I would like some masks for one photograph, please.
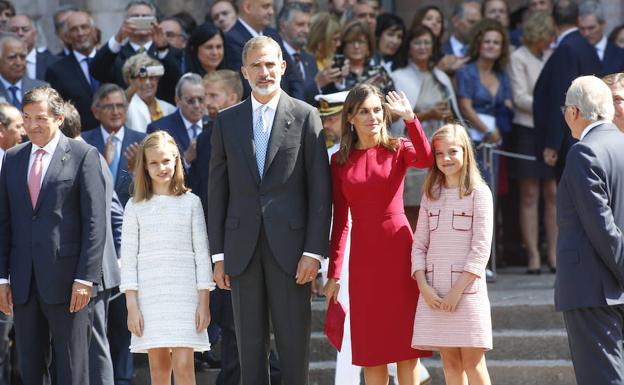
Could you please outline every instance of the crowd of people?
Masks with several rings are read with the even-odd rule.
[[[599,377],[618,378],[611,355],[593,369],[587,362],[596,349],[582,331],[592,323],[613,321],[621,314],[622,213],[616,209],[618,163],[612,156],[624,125],[624,25],[607,32],[604,9],[598,0],[532,0],[512,13],[506,0],[460,0],[449,15],[436,5],[420,6],[411,23],[382,9],[380,0],[330,0],[326,11],[313,0],[287,0],[276,15],[273,0],[214,0],[202,24],[186,11],[164,16],[150,0],[129,0],[122,23],[113,37],[102,36],[89,12],[65,5],[54,13],[55,32],[63,47],[57,54],[37,45],[36,19],[17,12],[9,0],[0,2],[0,217],[0,384],[131,384],[134,353],[148,353],[152,383],[195,384],[194,370],[220,367],[217,385],[308,384],[311,298],[322,296],[346,308],[345,335],[336,370],[336,385],[360,384],[360,366],[368,385],[386,384],[392,371],[400,385],[418,384],[429,378],[419,359],[440,350],[447,384],[490,384],[483,352],[493,348],[486,280],[493,232],[498,228],[519,227],[527,274],[557,273],[556,305],[564,314],[579,385]],[[582,268],[592,269],[608,283],[607,294],[570,295],[569,286],[581,280]],[[518,216],[494,216],[496,197],[507,193],[510,185],[519,187]],[[593,341],[616,346],[624,330],[599,330]],[[574,244],[602,261],[571,266]],[[525,156],[521,159],[484,158],[482,148],[502,149]],[[608,305],[609,311],[592,313],[585,308]],[[317,276],[323,271],[324,289],[318,289]],[[220,341],[219,359],[209,349]],[[590,225],[603,232],[577,232]]]

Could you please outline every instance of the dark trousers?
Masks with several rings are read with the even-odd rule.
[[[89,347],[90,381],[90,385],[114,385],[113,367],[107,334],[108,302],[112,290],[106,289],[97,293],[97,296],[91,300],[89,306],[92,319],[92,336]]]
[[[0,385],[11,385],[11,369],[10,340],[9,335],[13,325],[13,318],[2,313],[0,313]]]
[[[276,261],[270,249],[262,226],[256,248],[249,265],[242,274],[231,278],[233,313],[241,371],[241,385],[270,385],[269,373],[270,321],[272,322],[278,356],[281,364],[283,384],[292,385],[308,385],[310,331],[311,327],[311,284],[297,285],[294,277],[283,271]]]
[[[51,339],[54,340],[55,373],[59,384],[68,385],[82,385],[89,384],[89,342],[91,335],[91,326],[88,307],[76,313],[69,313],[69,302],[61,304],[46,304],[40,297],[33,278],[29,296],[27,303],[14,305],[14,318],[17,349],[22,380],[24,385],[35,385],[50,384],[50,375],[48,367],[51,359]]]
[[[592,385],[597,384],[624,385],[624,352],[623,348],[624,336],[624,305],[584,308],[565,311],[563,315],[568,334],[568,339],[577,382],[577,385]]]
[[[133,371],[133,357],[129,349],[131,335],[127,327],[127,312],[125,296],[122,294],[109,302],[108,327],[108,338],[110,346],[111,357],[113,365],[114,379],[115,385],[129,385],[132,383]],[[113,293],[118,293],[117,289],[114,289]]]

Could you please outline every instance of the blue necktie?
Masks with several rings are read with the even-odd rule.
[[[255,152],[259,174],[262,179],[263,175],[267,149],[270,135],[268,128],[265,123],[263,117],[267,107],[266,105],[261,105],[257,110],[257,119],[254,125],[254,139],[256,154]]]
[[[89,77],[88,79],[93,93],[95,93],[99,87],[99,81],[97,80],[91,75],[90,68],[93,58],[89,57],[84,58],[86,59],[82,59],[87,62],[87,66]]]
[[[19,88],[15,86],[10,86],[9,88],[10,94],[11,92],[12,104],[19,110],[21,110],[22,106],[17,94],[19,89]]]
[[[113,135],[112,140],[115,149],[112,163],[109,166],[112,176],[113,181],[116,181],[120,158],[120,151],[119,147],[120,141],[118,137],[114,136],[114,134],[110,134]]]
[[[196,139],[198,135],[199,126],[196,124],[192,124],[190,128],[192,132],[192,138],[190,139]]]

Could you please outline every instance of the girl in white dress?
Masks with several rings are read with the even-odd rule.
[[[135,169],[134,197],[126,204],[122,231],[121,264],[122,275],[120,289],[126,296],[128,312],[128,328],[132,334],[130,350],[135,353],[148,353],[151,383],[155,385],[170,385],[172,370],[177,385],[195,385],[193,352],[210,350],[207,328],[210,321],[209,302],[209,291],[215,288],[210,263],[206,227],[201,202],[184,184],[183,170],[179,152],[174,140],[169,134],[161,131],[148,135],[142,143]]]

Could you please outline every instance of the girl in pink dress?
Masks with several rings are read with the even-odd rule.
[[[412,347],[419,349],[440,350],[447,385],[464,384],[466,376],[471,385],[491,384],[485,362],[484,351],[492,349],[491,315],[484,272],[490,253],[493,225],[493,206],[491,192],[479,173],[470,140],[464,127],[453,123],[442,127],[433,134],[432,140],[435,162],[427,176],[412,249],[412,276],[417,282],[420,292],[414,323]]]

